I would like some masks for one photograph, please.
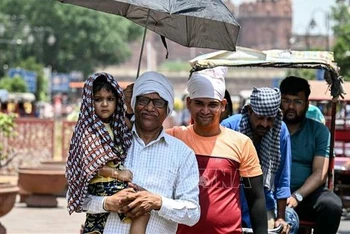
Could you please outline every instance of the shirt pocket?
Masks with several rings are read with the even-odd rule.
[[[167,166],[158,166],[150,167],[150,170],[148,175],[146,179],[145,180],[145,186],[152,188],[152,192],[158,193],[167,197],[171,197],[172,194],[175,188],[175,185],[177,177],[177,169],[174,165],[174,167],[169,165]]]

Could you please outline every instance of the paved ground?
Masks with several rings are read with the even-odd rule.
[[[11,210],[8,214],[0,218],[1,224],[6,228],[7,234],[16,234],[39,233],[47,233],[45,234],[54,233],[62,233],[68,234],[72,233],[78,234],[85,217],[84,214],[77,214],[75,213],[70,216],[66,209],[66,202],[64,198],[58,198],[58,208],[29,208],[23,203],[16,203],[15,208]]]
[[[25,234],[29,233],[64,234],[78,234],[80,229],[80,225],[82,224],[85,217],[84,214],[75,214],[69,216],[67,211],[65,207],[65,198],[58,198],[58,202],[59,204],[57,208],[28,208],[25,204],[21,203],[16,203],[15,209],[12,209],[10,213],[0,219],[1,224],[6,228],[7,234]],[[350,234],[350,215],[346,216],[348,217],[343,217],[339,230],[338,234]]]

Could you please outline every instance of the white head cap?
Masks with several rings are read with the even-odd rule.
[[[134,84],[133,91],[133,93],[131,101],[131,105],[134,111],[135,111],[136,97],[140,95],[147,94],[155,92],[159,94],[159,96],[168,102],[168,108],[167,112],[168,116],[172,112],[174,103],[174,91],[172,85],[168,79],[163,75],[157,72],[149,71],[151,72],[146,72],[142,74],[139,78],[137,78]]]
[[[224,99],[225,93],[225,76],[227,73],[227,67],[214,67],[216,68],[207,69],[199,71],[193,73],[188,81],[187,85],[187,89],[189,93],[189,96],[191,99],[196,98],[211,98],[220,100],[220,101]]]

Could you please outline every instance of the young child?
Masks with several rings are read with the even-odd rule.
[[[114,78],[110,75],[106,73],[96,73],[87,79],[84,86],[80,111],[78,121],[71,140],[69,154],[67,162],[66,175],[68,182],[68,209],[70,214],[74,212],[81,212],[84,199],[87,193],[92,195],[105,196],[111,195],[127,187],[128,183],[132,181],[132,173],[128,170],[123,170],[123,164],[127,151],[131,144],[132,136],[125,122],[125,109],[123,92]],[[102,233],[109,213],[93,214],[87,213],[83,233]],[[131,224],[130,233],[133,234],[145,233],[149,216],[142,216],[133,220]],[[115,169],[111,175],[107,174],[105,169],[98,172],[104,165]],[[132,221],[123,214],[119,214],[122,221],[129,222]]]

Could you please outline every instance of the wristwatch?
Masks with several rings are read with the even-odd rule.
[[[298,202],[298,203],[302,202],[303,198],[303,197],[300,193],[296,192],[295,193],[294,191],[293,196]]]

